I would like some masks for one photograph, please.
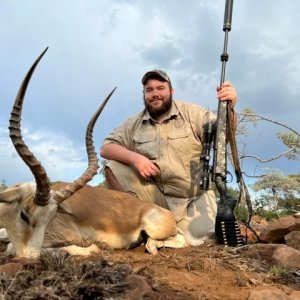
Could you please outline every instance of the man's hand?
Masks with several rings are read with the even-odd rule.
[[[146,157],[137,153],[136,153],[135,157],[131,164],[138,172],[141,176],[142,177],[147,180],[150,179],[151,176],[155,176],[160,174],[160,171],[158,167]]]
[[[147,180],[149,180],[151,176],[155,176],[160,174],[159,168],[150,160],[146,157],[140,154],[130,150],[118,144],[111,143],[102,146],[100,150],[101,156],[109,160],[116,160],[125,164],[129,165],[138,171],[141,177]]]
[[[232,82],[227,81],[223,83],[224,84],[220,87],[219,85],[217,88],[217,98],[221,101],[230,101],[232,105],[232,107],[234,107],[237,101],[237,92],[236,90],[231,83]]]

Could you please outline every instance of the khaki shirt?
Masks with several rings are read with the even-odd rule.
[[[126,120],[121,126],[117,128],[105,139],[103,144],[115,143],[123,146],[128,149],[144,155],[157,165],[161,171],[160,175],[155,177],[154,179],[160,190],[167,196],[182,198],[190,198],[200,194],[200,190],[199,186],[202,169],[202,162],[200,158],[204,141],[203,125],[208,122],[215,122],[215,115],[211,112],[206,110],[202,107],[197,105],[181,101],[173,101],[171,110],[164,120],[159,123],[152,119],[148,112],[144,111]]]

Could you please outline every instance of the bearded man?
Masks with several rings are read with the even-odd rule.
[[[135,195],[145,202],[153,202],[160,206],[172,211],[176,219],[179,232],[184,235],[187,244],[196,246],[201,244],[206,240],[214,235],[215,220],[217,209],[216,200],[213,190],[201,190],[200,185],[201,174],[203,170],[203,162],[200,158],[203,149],[204,139],[204,126],[209,122],[214,123],[216,119],[215,115],[201,106],[183,101],[173,100],[174,91],[169,76],[163,70],[154,70],[146,73],[142,79],[145,110],[128,119],[119,127],[114,130],[104,141],[100,151],[101,156],[108,160],[104,173],[107,182],[110,188],[131,193]],[[225,82],[221,87],[217,87],[217,98],[221,101],[230,101],[233,107],[237,101],[237,92],[230,82]]]

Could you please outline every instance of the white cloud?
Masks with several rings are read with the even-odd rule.
[[[80,145],[76,144],[72,141],[63,133],[56,133],[49,131],[38,130],[34,131],[28,128],[24,128],[22,131],[23,138],[30,150],[41,163],[45,169],[51,181],[72,181],[81,175],[87,169],[87,156],[84,148]],[[33,177],[28,168],[17,154],[8,136],[8,130],[0,126],[0,154],[1,158],[0,163],[0,169],[1,171],[0,178],[6,180],[7,184],[10,185],[22,181],[32,181]],[[102,179],[97,176],[93,182],[100,182]]]

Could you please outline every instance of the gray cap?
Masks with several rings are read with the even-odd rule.
[[[148,79],[158,77],[160,77],[165,81],[169,82],[171,86],[171,81],[169,77],[165,71],[161,70],[154,70],[146,72],[142,79],[142,84],[145,85]]]

